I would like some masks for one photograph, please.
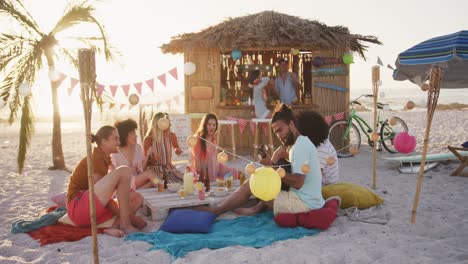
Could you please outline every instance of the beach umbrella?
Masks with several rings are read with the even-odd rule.
[[[396,80],[409,80],[416,84],[425,86],[427,91],[427,120],[421,158],[421,163],[418,177],[412,212],[411,223],[415,223],[416,214],[423,177],[432,119],[438,101],[439,93],[441,88],[468,88],[468,31],[465,30],[451,34],[430,39],[419,44],[399,54],[396,63],[396,67],[393,77]]]
[[[399,54],[396,63],[396,68],[393,75],[393,78],[400,81],[409,80],[418,85],[422,85],[429,77],[430,68],[434,65],[439,66],[443,72],[443,78],[441,84],[441,88],[468,88],[468,76],[467,72],[468,66],[468,29],[451,34],[432,38],[417,45]]]

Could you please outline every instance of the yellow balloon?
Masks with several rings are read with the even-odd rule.
[[[286,172],[285,169],[284,169],[281,167],[276,170],[276,171],[281,178],[285,177],[286,176]]]
[[[197,142],[197,138],[196,137],[192,135],[193,136],[188,136],[187,139],[187,144],[189,147],[193,147],[195,146]]]
[[[159,118],[158,125],[159,129],[164,130],[168,129],[170,125],[169,119],[165,118],[161,118],[160,120]]]
[[[249,184],[251,190],[253,195],[258,198],[264,201],[268,201],[273,200],[277,196],[281,189],[281,179],[277,172],[273,168],[269,167],[263,167],[256,170],[254,174],[250,177]]]
[[[219,153],[218,153],[217,157],[217,161],[220,163],[224,163],[228,161],[228,156],[224,151]]]
[[[251,164],[246,165],[245,170],[246,173],[250,175],[254,173],[256,169],[255,165],[253,163],[249,163]]]

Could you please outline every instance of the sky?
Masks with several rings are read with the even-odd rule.
[[[120,0],[103,0],[96,2],[97,16],[105,26],[111,42],[123,55],[117,63],[104,63],[99,60],[97,67],[98,81],[104,84],[120,84],[131,83],[153,78],[175,67],[179,68],[179,76],[183,77],[183,57],[163,54],[158,47],[170,41],[172,37],[179,34],[196,32],[217,24],[229,17],[237,17],[269,10],[312,20],[317,20],[330,26],[341,25],[348,27],[351,33],[366,35],[375,35],[384,45],[370,45],[365,60],[355,55],[355,63],[351,65],[351,93],[371,92],[371,67],[376,64],[378,55],[385,65],[394,63],[398,54],[420,42],[435,36],[447,34],[468,29],[468,0],[448,0],[444,2],[423,0],[405,1],[401,0],[383,1],[358,0],[354,1],[319,1],[239,0],[235,1],[213,0],[184,1],[180,0],[161,1],[143,0],[124,1]],[[25,0],[26,6],[44,30],[48,31],[63,13],[67,1],[59,0],[38,1],[34,0]],[[141,99],[146,102],[155,102],[170,98],[183,91],[183,81],[167,77],[167,88],[158,83],[155,93],[144,94]],[[43,84],[33,87],[35,104],[39,109],[37,114],[46,116],[51,114],[50,93],[48,85]],[[408,81],[402,82],[393,81],[391,69],[381,68],[382,89],[388,93],[409,89],[420,89]],[[66,94],[66,88],[60,92],[61,102],[69,107],[60,107],[65,114],[77,114],[82,111],[77,91],[71,97]],[[58,66],[59,70],[72,77],[78,74],[65,66]],[[124,97],[116,101],[125,103]],[[38,78],[43,82],[47,75]]]

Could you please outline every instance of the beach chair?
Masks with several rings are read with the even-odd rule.
[[[462,173],[465,167],[468,166],[468,155],[466,151],[468,151],[468,148],[460,147],[456,147],[448,146],[448,149],[460,160],[460,164],[459,167],[452,172],[451,176],[463,176],[468,177],[468,174],[464,174]],[[460,152],[463,151],[462,153]]]

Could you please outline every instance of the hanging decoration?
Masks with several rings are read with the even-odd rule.
[[[246,165],[245,170],[246,173],[250,175],[252,175],[256,170],[256,168],[254,164],[252,163],[248,163],[250,164]]]
[[[139,101],[139,96],[136,94],[131,94],[128,99],[129,99],[129,103],[132,105],[137,105]]]
[[[22,96],[26,97],[30,95],[31,93],[31,86],[28,84],[23,82],[19,87],[19,92]]]
[[[279,193],[281,189],[281,178],[275,170],[270,167],[263,167],[256,170],[251,176],[249,181],[249,185],[253,195],[258,198],[264,201],[269,201],[274,199]]]
[[[169,128],[170,124],[170,123],[169,119],[165,118],[162,118],[158,120],[158,128],[163,131],[167,130]]]
[[[228,160],[228,156],[224,151],[219,153],[218,153],[217,157],[217,161],[222,164],[222,163],[226,163]]]
[[[189,76],[195,73],[196,71],[196,65],[192,62],[186,62],[184,65],[184,74],[188,76]]]
[[[409,110],[413,109],[415,107],[415,103],[412,101],[408,101],[406,104],[406,108]]]
[[[416,146],[416,140],[415,136],[410,135],[408,132],[399,132],[395,137],[393,141],[394,146],[397,151],[403,154],[408,154],[414,151],[414,150]]]
[[[196,137],[192,135],[190,136],[188,136],[187,139],[187,145],[192,148],[196,145],[197,141]]]
[[[233,60],[239,60],[242,56],[242,52],[238,49],[234,49],[231,53],[231,56]]]
[[[348,65],[352,63],[353,63],[354,59],[352,54],[350,53],[345,53],[342,58],[344,64]]]

